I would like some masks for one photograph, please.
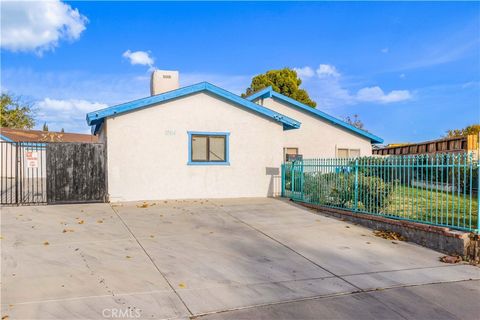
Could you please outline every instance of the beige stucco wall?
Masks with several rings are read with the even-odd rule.
[[[289,104],[274,98],[265,98],[256,102],[268,108],[297,120],[301,122],[301,128],[297,130],[290,130],[284,131],[283,147],[287,147],[298,148],[299,154],[301,154],[306,158],[331,157],[336,157],[336,150],[344,148],[353,149],[360,149],[360,156],[368,156],[372,154],[372,149],[370,139],[362,137],[349,131],[333,125],[323,120],[312,114],[301,110]]]
[[[277,195],[280,191],[280,176],[279,167],[282,162],[283,150],[282,136],[284,132],[281,124],[206,93],[197,94],[115,117],[108,118],[100,134],[100,139],[104,140],[106,132],[108,172],[107,176],[110,201],[199,198],[258,197]],[[188,166],[188,131],[219,132],[229,132],[230,165]]]

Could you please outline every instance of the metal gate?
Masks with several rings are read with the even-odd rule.
[[[12,142],[0,141],[0,201],[2,205],[46,204],[84,202],[104,202],[106,195],[106,186],[104,152],[104,145],[99,143],[55,143],[33,142]]]
[[[47,145],[47,164],[46,168],[47,178],[47,203],[99,202],[105,201],[106,191],[104,144],[98,143],[51,143]]]
[[[0,141],[0,155],[1,159],[0,174],[0,200],[1,204],[13,205],[14,204],[39,204],[47,202],[46,191],[46,143],[19,142],[15,143],[4,141]]]

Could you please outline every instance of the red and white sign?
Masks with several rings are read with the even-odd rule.
[[[38,168],[38,152],[34,151],[25,151],[25,156],[28,168]]]

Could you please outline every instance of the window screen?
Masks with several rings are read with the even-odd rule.
[[[337,157],[340,158],[348,158],[348,149],[337,149]]]
[[[288,148],[284,148],[284,161],[288,161],[290,156],[294,156],[298,155],[298,148],[286,147]]]
[[[226,135],[191,135],[191,162],[226,162]]]
[[[360,157],[360,149],[352,149],[341,148],[337,149],[337,157],[340,158],[353,158]]]
[[[358,149],[350,149],[349,152],[349,157],[351,158],[355,158],[360,156],[360,150]]]

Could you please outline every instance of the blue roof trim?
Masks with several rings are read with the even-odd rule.
[[[382,143],[385,141],[383,139],[377,136],[363,130],[357,128],[345,122],[327,114],[315,108],[306,105],[291,98],[277,92],[273,90],[271,86],[270,86],[246,98],[252,102],[261,98],[268,98],[273,97],[291,104],[301,109],[311,113],[338,126],[342,127],[362,136],[366,137],[370,139],[372,143]]]
[[[1,134],[0,133],[0,138],[5,141],[9,142],[13,142],[11,143],[15,142],[11,139]]]
[[[122,104],[87,113],[86,120],[88,125],[94,126],[93,130],[94,134],[98,132],[104,119],[108,117],[113,116],[147,107],[157,103],[164,102],[203,91],[207,91],[217,95],[251,110],[273,119],[283,124],[284,130],[300,128],[301,123],[284,115],[259,105],[230,92],[206,82],[202,82],[194,85],[181,88],[157,95],[136,100]]]

